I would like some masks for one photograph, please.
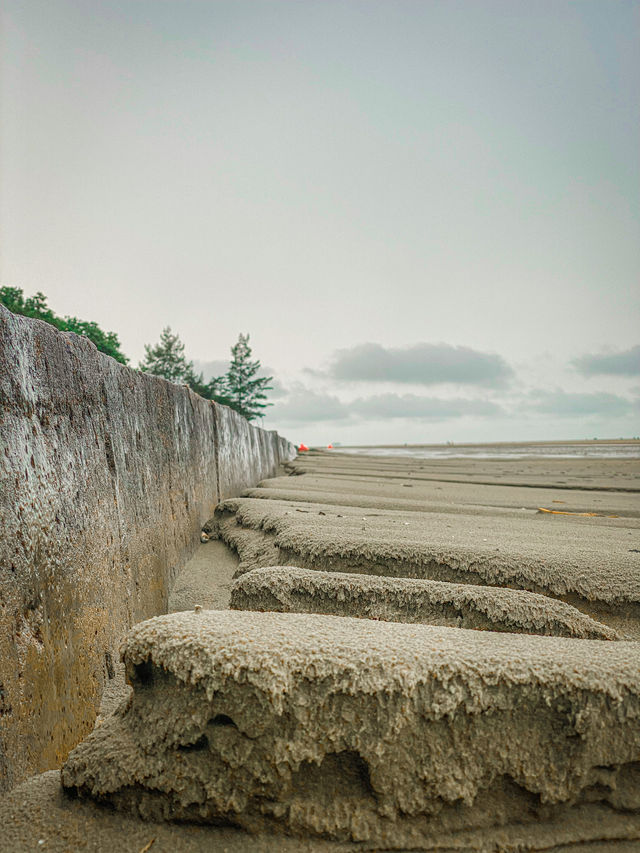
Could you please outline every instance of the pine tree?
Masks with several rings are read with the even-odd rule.
[[[232,359],[229,369],[221,384],[220,393],[229,398],[231,406],[248,420],[252,420],[258,417],[263,417],[265,408],[271,404],[266,402],[266,391],[272,388],[270,384],[273,377],[256,377],[261,366],[260,361],[251,359],[252,351],[249,345],[249,335],[240,334],[237,343],[231,349]]]
[[[196,374],[193,362],[186,359],[184,345],[177,334],[172,333],[171,328],[167,326],[161,333],[160,340],[156,346],[145,345],[145,357],[138,367],[142,371],[156,375],[178,384],[185,384],[201,396],[232,408],[250,420],[263,416],[263,410],[271,403],[266,403],[266,391],[271,388],[272,377],[256,377],[256,373],[261,369],[260,361],[251,359],[252,352],[248,342],[250,336],[240,334],[237,344],[231,349],[232,359],[227,375],[213,378],[206,384],[202,374]]]
[[[138,367],[142,371],[156,375],[178,384],[186,384],[197,383],[204,386],[203,377],[195,374],[192,362],[188,362],[184,354],[185,347],[178,335],[171,332],[171,328],[167,326],[162,331],[159,343],[155,346],[145,345],[145,357]]]

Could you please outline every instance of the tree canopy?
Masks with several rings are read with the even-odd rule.
[[[240,334],[237,342],[231,349],[232,359],[228,372],[221,380],[221,386],[224,394],[230,398],[232,407],[249,420],[264,416],[264,409],[271,404],[266,402],[266,391],[272,388],[271,384],[273,377],[261,377],[257,375],[261,367],[260,360],[252,360],[252,351],[249,345],[249,335]]]
[[[160,376],[174,383],[185,384],[201,396],[231,407],[250,420],[263,416],[268,404],[266,392],[271,389],[273,377],[258,376],[261,366],[259,359],[253,359],[248,334],[239,334],[238,341],[231,349],[232,358],[227,374],[205,381],[202,373],[196,373],[193,361],[186,360],[185,345],[168,325],[162,331],[159,342],[155,346],[145,345],[145,357],[139,365],[141,371]],[[40,292],[31,297],[25,297],[21,288],[0,287],[0,302],[14,313],[42,320],[63,331],[69,331],[86,337],[94,343],[99,350],[124,364],[128,364],[129,360],[121,351],[117,333],[103,331],[98,324],[92,321],[84,321],[72,316],[59,317],[48,307],[46,296]]]
[[[217,399],[216,393],[219,380],[216,378],[206,383],[202,375],[195,372],[193,361],[186,360],[185,347],[178,334],[171,331],[171,327],[167,326],[162,331],[159,342],[155,346],[145,345],[145,357],[139,365],[141,371],[156,375],[178,384],[186,384],[200,395],[208,399]]]
[[[162,331],[159,342],[155,346],[145,345],[145,357],[138,367],[141,371],[154,374],[175,383],[186,383],[188,377],[193,371],[193,363],[186,360],[184,343],[180,339],[178,335],[171,332],[171,328],[167,326]]]
[[[155,346],[145,345],[145,357],[139,366],[140,370],[159,376],[176,383],[185,384],[202,396],[233,408],[249,420],[263,416],[264,409],[270,404],[266,402],[266,391],[271,388],[272,377],[260,377],[256,376],[261,366],[259,360],[251,360],[252,353],[249,343],[249,335],[240,334],[237,344],[231,349],[232,359],[227,375],[212,378],[206,383],[201,372],[196,374],[193,361],[188,361],[185,355],[185,347],[178,335],[172,332],[170,327],[164,327],[159,342]]]
[[[47,306],[47,299],[43,293],[37,292],[35,296],[24,298],[23,289],[5,286],[0,288],[0,302],[14,313],[42,320],[54,326],[62,331],[69,331],[86,337],[93,342],[100,351],[112,357],[123,364],[128,364],[128,359],[121,351],[118,335],[113,332],[104,332],[97,323],[90,321],[84,321],[72,316],[59,317]]]

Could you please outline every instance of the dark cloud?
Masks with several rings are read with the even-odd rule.
[[[410,394],[400,395],[393,393],[388,393],[355,400],[349,407],[358,415],[372,419],[409,418],[432,420],[444,420],[469,415],[486,417],[499,415],[504,412],[498,405],[489,401],[462,399],[443,399],[426,397]]]
[[[408,383],[430,385],[450,383],[491,386],[502,386],[513,375],[513,371],[504,359],[496,354],[480,352],[467,347],[444,344],[419,343],[405,348],[387,348],[375,343],[367,343],[336,351],[329,373],[333,378],[344,380]]]
[[[629,414],[639,406],[625,397],[604,392],[596,393],[571,393],[560,390],[550,391],[539,390],[532,393],[526,407],[541,414],[548,414],[562,417],[583,416],[623,416]]]
[[[350,406],[343,403],[335,396],[310,390],[302,386],[297,386],[290,390],[287,397],[277,402],[269,409],[268,414],[269,419],[286,424],[309,423],[316,423],[348,419],[351,413]]]
[[[629,349],[615,353],[587,354],[574,360],[573,364],[579,372],[586,376],[605,375],[635,376],[640,375],[640,344]]]

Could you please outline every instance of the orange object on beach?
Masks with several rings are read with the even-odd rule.
[[[302,452],[310,450],[308,449],[310,448],[303,443],[301,443],[298,448],[298,452]]]
[[[553,510],[545,508],[539,507],[537,512],[559,515],[590,517],[598,517],[617,518],[620,516],[614,515],[605,515],[601,513],[591,512],[576,512]]]
[[[327,445],[328,450],[329,449],[333,449],[333,445],[332,444],[328,444],[330,445]]]

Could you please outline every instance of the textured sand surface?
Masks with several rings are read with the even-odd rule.
[[[86,800],[69,798],[61,787],[59,771],[51,771],[32,778],[0,800],[0,816],[3,850],[19,853],[44,850],[59,853],[174,853],[348,853],[381,849],[364,843],[342,843],[316,838],[288,837],[282,834],[248,833],[235,828],[179,823],[146,821]],[[549,820],[536,824],[535,829],[512,826],[497,830],[483,829],[440,836],[436,845],[420,848],[443,853],[503,853],[507,851],[557,853],[637,853],[640,838],[640,819],[630,814],[623,819],[606,807],[593,804],[575,809],[574,819]],[[598,841],[571,843],[576,824],[582,820],[598,823]]]
[[[609,519],[530,514],[525,518],[510,518],[377,510],[269,500],[238,498],[221,503],[210,526],[240,557],[239,572],[274,565],[291,565],[320,570],[432,579],[450,582],[519,588],[561,599],[630,637],[640,638],[640,554],[630,549],[639,545],[638,523],[634,529],[614,527]]]
[[[236,554],[219,541],[209,541],[201,545],[179,574],[169,597],[168,613],[193,609],[196,604],[206,609],[224,609],[228,607],[233,579],[239,562]]]
[[[273,853],[402,849],[488,853],[629,853],[640,850],[639,643],[495,633],[502,618],[557,633],[590,626],[589,616],[629,637],[640,637],[637,592],[640,542],[639,465],[635,460],[427,460],[351,457],[324,453],[304,455],[289,466],[289,476],[267,480],[236,503],[230,503],[205,527],[221,539],[201,547],[193,563],[181,572],[171,600],[173,608],[226,607],[235,570],[237,594],[264,595],[263,582],[273,572],[269,595],[286,610],[300,594],[309,608],[365,606],[376,619],[413,617],[426,602],[408,591],[429,587],[430,620],[456,618],[461,628],[284,613],[180,613],[138,628],[130,645],[129,675],[137,690],[131,704],[117,664],[102,705],[101,724],[77,752],[68,771],[87,791],[93,786],[122,807],[115,810],[62,792],[57,771],[32,778],[0,801],[3,849],[69,851],[267,851]],[[216,811],[249,828],[165,822],[182,809],[199,819]],[[468,622],[490,613],[494,631],[464,630]],[[537,507],[598,515],[541,515]],[[305,626],[280,631],[278,624]],[[145,821],[125,810],[143,811]]]
[[[614,630],[591,619],[569,605],[534,593],[503,588],[485,587],[403,578],[375,577],[344,573],[331,573],[292,567],[273,567],[257,569],[240,576],[231,589],[231,609],[286,612],[320,613],[380,620],[427,624],[495,631],[597,639],[620,639]]]
[[[320,473],[340,477],[356,474],[361,477],[378,479],[408,476],[417,481],[453,482],[484,485],[502,485],[560,489],[568,491],[573,489],[640,493],[640,459],[573,458],[559,459],[552,458],[482,459],[457,458],[437,460],[406,457],[358,456],[345,453],[332,454],[312,452],[297,458],[291,464],[291,470],[297,474]]]
[[[640,499],[632,493],[624,492],[552,488],[540,488],[441,481],[420,481],[405,472],[405,476],[385,477],[332,476],[327,474],[308,474],[301,477],[281,477],[264,480],[259,487],[247,490],[244,496],[306,501],[413,511],[435,511],[472,514],[492,514],[497,508],[536,511],[540,506],[576,512],[596,511],[604,515],[617,515],[621,518],[640,518]]]
[[[630,638],[640,639],[640,459],[574,459],[465,459],[429,460],[309,452],[285,466],[292,476],[265,480],[241,498],[221,504],[208,527],[240,555],[239,573],[262,566],[289,565],[318,570],[428,579],[455,583],[523,589],[563,601]]]
[[[466,830],[542,820],[576,820],[576,807],[594,803],[619,814],[620,828],[635,833],[634,822],[626,823],[627,812],[640,809],[640,674],[636,644],[504,634],[316,615],[206,611],[157,617],[133,628],[123,654],[134,696],[72,752],[62,772],[63,784],[146,817],[211,822],[226,820],[251,831],[280,830],[383,845],[390,848],[432,843],[438,836]],[[573,842],[602,837],[591,820],[577,820]]]

